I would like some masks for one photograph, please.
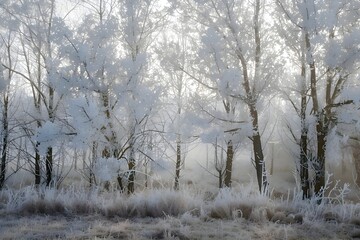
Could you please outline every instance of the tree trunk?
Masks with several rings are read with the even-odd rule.
[[[246,103],[248,106],[252,120],[253,136],[252,136],[254,155],[255,165],[258,184],[260,193],[266,190],[268,184],[266,175],[265,164],[262,147],[261,138],[259,131],[258,118],[258,114],[256,106],[257,102],[257,96],[256,81],[258,81],[260,76],[261,50],[260,25],[259,21],[260,9],[260,0],[255,0],[254,25],[254,30],[255,52],[255,63],[254,84],[251,90],[248,71],[247,60],[243,54],[241,48],[237,49],[236,54],[240,61],[243,73],[243,86],[246,93]]]
[[[219,162],[218,149],[218,144],[217,137],[214,146],[215,153],[214,151],[215,161],[215,168],[218,173],[218,184],[219,188],[223,188],[224,181],[223,180],[223,176],[225,172],[223,168],[223,152],[221,149],[220,160]],[[230,177],[231,180],[231,175]],[[229,152],[228,150],[227,152]],[[229,173],[231,174],[231,172]],[[230,183],[231,185],[231,182]]]
[[[40,165],[41,163],[41,159],[38,148],[39,148],[40,143],[38,142],[36,142],[35,147],[35,174],[34,172],[35,176],[35,185],[37,186],[41,184],[41,169]]]
[[[231,140],[227,142],[227,154],[225,170],[224,183],[225,187],[231,187],[232,179],[232,168],[234,153],[233,144]]]
[[[78,151],[75,147],[74,152],[74,170],[76,171],[78,167],[77,168],[78,160]]]
[[[134,147],[135,143],[134,136],[131,136],[130,147],[130,151],[128,163],[128,194],[130,194],[134,193],[135,189],[135,169],[136,165],[135,156],[135,151]]]
[[[243,85],[246,93],[246,102],[248,106],[252,120],[253,134],[252,138],[256,171],[259,190],[261,192],[265,190],[268,184],[266,175],[265,164],[262,147],[261,138],[259,131],[258,120],[258,114],[256,106],[257,99],[252,92],[250,86],[249,76],[248,76],[246,60],[242,53],[238,52],[238,56],[241,62],[243,70],[243,77],[244,81]]]
[[[111,116],[110,111],[109,98],[108,91],[105,91],[101,93],[101,98],[104,109],[104,115],[105,115],[108,122],[108,123],[101,128],[103,132],[104,136],[107,141],[107,142],[102,151],[102,158],[110,158],[112,154],[112,151],[110,146],[114,144],[114,135],[111,122]],[[100,74],[102,78],[104,78],[104,74],[102,70]],[[109,131],[111,132],[111,135],[107,135],[108,130]]]
[[[38,186],[41,184],[41,158],[39,150],[40,142],[38,141],[36,141],[35,146],[34,153],[35,151],[35,167],[34,165],[35,171],[34,173],[35,177],[35,185]],[[36,98],[35,93],[34,91],[34,104],[39,117],[41,114],[40,106],[41,102],[41,97],[39,92]],[[41,121],[38,119],[36,120],[37,128],[38,130],[42,125]]]
[[[303,199],[309,198],[310,196],[310,192],[309,176],[308,172],[309,170],[308,166],[307,149],[307,141],[308,141],[307,137],[307,133],[303,128],[300,142],[300,172],[301,186],[303,194]]]
[[[180,177],[181,161],[181,143],[179,139],[178,138],[176,149],[176,162],[175,177],[174,190],[179,190],[179,181]]]
[[[351,138],[350,142],[350,146],[352,150],[352,155],[353,159],[352,160],[355,167],[356,175],[356,179],[354,179],[354,181],[358,188],[360,188],[360,142],[357,140],[352,140]]]
[[[53,147],[48,147],[46,155],[46,163],[45,161],[46,169],[46,186],[50,186],[50,185],[52,182],[53,162]],[[54,114],[54,95],[55,93],[54,88],[50,87],[49,88],[49,94],[48,113],[49,119],[51,123],[54,123],[55,118]]]
[[[305,56],[302,56],[302,60],[301,75],[302,79],[301,100],[300,116],[301,126],[300,151],[300,172],[301,186],[303,194],[303,199],[309,198],[310,196],[310,190],[309,173],[308,162],[307,149],[308,135],[307,137],[308,132],[308,128],[306,122],[306,110],[307,102],[306,75]]]
[[[221,170],[217,170],[218,172],[218,184],[220,190],[223,186],[223,171]]]
[[[129,170],[128,183],[128,194],[130,194],[134,193],[135,188],[134,183],[135,185],[135,160],[132,156],[129,160],[128,165]]]
[[[255,161],[256,172],[259,190],[261,193],[265,191],[266,191],[268,183],[267,180],[265,164],[262,147],[260,134],[259,133],[254,135],[253,136],[253,146]]]
[[[317,82],[316,69],[315,62],[311,53],[311,45],[308,33],[305,33],[305,37],[306,47],[309,56],[307,58],[311,59],[309,60],[309,64],[310,74],[310,85],[311,95],[313,106],[313,111],[315,115],[319,118],[319,108],[317,90]]]
[[[303,199],[309,198],[310,196],[310,192],[309,176],[308,172],[309,170],[308,166],[307,147],[307,140],[308,142],[307,135],[307,131],[304,129],[302,129],[301,137],[300,142],[300,172],[301,186],[303,194]]]
[[[122,181],[122,177],[119,175],[117,176],[118,186],[121,192],[125,191],[124,190],[124,187]]]
[[[317,124],[316,128],[317,134],[317,156],[316,161],[314,165],[315,169],[315,184],[314,188],[315,194],[319,195],[319,197],[322,193],[323,189],[325,186],[325,163],[326,143],[326,136],[327,134],[325,130],[322,122],[318,121]]]
[[[92,147],[92,153],[89,166],[89,183],[91,188],[95,183],[96,186],[96,178],[94,173],[94,169],[96,161],[98,156],[97,155],[97,151],[98,145],[97,147],[97,142],[93,142]]]
[[[2,189],[5,183],[6,171],[8,143],[9,132],[8,125],[8,104],[9,100],[7,94],[5,93],[4,101],[3,120],[2,129],[3,133],[3,137],[2,142],[3,142],[1,152],[1,160],[0,179],[0,190]]]
[[[317,85],[316,66],[311,51],[311,45],[309,36],[309,32],[305,32],[305,42],[308,55],[310,72],[310,85],[311,95],[313,106],[313,113],[317,119],[316,123],[317,145],[317,156],[315,162],[313,164],[315,172],[315,179],[314,190],[316,195],[320,196],[324,187],[325,183],[325,163],[326,141],[326,134],[324,122],[324,115],[322,111],[320,111],[319,107],[317,91]]]
[[[39,150],[40,142],[36,141],[35,146],[35,150],[34,148],[35,154],[35,175],[35,185],[38,186],[41,184],[41,158]],[[38,96],[38,98],[35,102],[35,106],[40,117],[40,96]],[[40,120],[38,120],[36,121],[37,125],[38,130],[42,125]]]
[[[46,186],[50,186],[50,185],[52,182],[52,178],[53,162],[53,149],[54,148],[50,147],[47,149],[46,160]]]
[[[253,135],[252,137],[254,156],[256,172],[259,190],[262,194],[267,188],[267,184],[268,186],[266,171],[264,158],[262,146],[261,137],[259,132],[258,121],[258,114],[255,103],[251,104],[249,104],[250,114],[252,118]]]

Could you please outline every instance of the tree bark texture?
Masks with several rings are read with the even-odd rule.
[[[136,165],[135,156],[135,144],[134,133],[133,133],[131,137],[132,138],[130,141],[130,152],[128,162],[128,194],[130,194],[134,193],[135,189],[135,169]],[[132,131],[134,132],[136,131]]]
[[[305,31],[305,43],[307,52],[307,56],[309,63],[308,63],[310,71],[310,91],[313,107],[312,111],[316,118],[316,123],[317,145],[317,155],[315,161],[313,165],[315,172],[315,176],[314,191],[316,195],[320,196],[324,188],[325,182],[325,163],[326,141],[326,132],[324,124],[324,113],[320,110],[318,101],[317,86],[316,65],[312,53],[312,47],[310,42],[309,33]]]
[[[180,177],[181,161],[181,143],[178,139],[176,146],[176,162],[175,177],[174,190],[179,190],[179,181]]]
[[[8,113],[9,101],[8,96],[6,93],[4,97],[3,115],[2,130],[3,136],[2,140],[1,157],[0,179],[0,190],[2,189],[5,183],[7,159],[8,143],[9,137],[8,118]]]
[[[225,187],[231,187],[232,179],[232,167],[234,155],[234,150],[232,141],[231,140],[227,142],[227,152],[225,170],[224,183]],[[219,180],[220,182],[220,179]]]
[[[326,143],[326,136],[327,134],[321,121],[318,121],[317,124],[316,128],[317,134],[317,157],[314,164],[315,174],[315,181],[314,188],[315,194],[320,195],[321,195],[323,190],[324,190],[325,184],[325,163]]]
[[[52,178],[53,162],[53,149],[54,148],[50,147],[47,149],[46,158],[46,186],[50,186],[52,182]]]
[[[302,60],[301,75],[302,81],[301,98],[300,119],[301,123],[301,127],[300,148],[300,172],[301,186],[303,194],[303,199],[310,198],[310,185],[309,176],[308,155],[308,151],[307,147],[308,139],[308,128],[306,122],[306,110],[307,104],[306,73],[305,58],[303,55]]]
[[[51,182],[52,184],[53,166],[53,147],[51,146],[47,149],[45,165],[46,165],[46,186],[50,186]],[[48,111],[49,119],[51,123],[54,123],[55,119],[54,106],[54,96],[55,92],[54,88],[50,87],[49,88],[49,96]]]
[[[136,163],[135,165],[135,160],[134,158],[130,158],[128,164],[129,173],[128,180],[128,194],[130,194],[134,193],[135,189],[135,169]]]

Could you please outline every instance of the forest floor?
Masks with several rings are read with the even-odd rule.
[[[326,198],[319,204],[318,199],[302,200],[301,194],[290,197],[273,198],[259,194],[257,190],[250,186],[243,186],[239,189],[225,189],[213,193],[196,189],[186,189],[179,191],[175,191],[168,189],[152,189],[140,191],[132,195],[122,194],[117,191],[105,192],[100,189],[91,190],[81,187],[69,187],[61,190],[44,188],[40,189],[31,186],[18,189],[5,189],[0,192],[0,239],[137,239],[255,239],[270,240],[277,239],[360,239],[360,203],[346,200],[342,191],[334,198]]]
[[[14,214],[0,216],[0,238],[3,239],[178,239],[182,240],[187,239],[292,239],[349,239],[360,237],[360,227],[355,224],[346,224],[334,222],[307,222],[291,224],[287,224],[275,223],[270,221],[262,222],[256,222],[240,218],[231,220],[217,219],[203,220],[189,216],[185,217],[145,218],[135,218],[131,219],[115,218],[107,218],[101,215],[75,216],[49,216],[43,215],[21,216]]]

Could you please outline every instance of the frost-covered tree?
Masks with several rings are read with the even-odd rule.
[[[122,35],[122,46],[124,50],[125,61],[126,93],[128,104],[127,108],[128,114],[128,122],[127,129],[129,130],[128,137],[128,144],[129,152],[127,156],[128,166],[128,193],[134,192],[135,173],[136,163],[135,155],[140,147],[143,137],[142,131],[146,130],[146,125],[156,102],[157,98],[157,89],[154,81],[151,81],[150,49],[159,32],[163,27],[166,21],[166,17],[168,13],[168,6],[160,6],[160,1],[156,0],[143,1],[137,0],[127,0],[121,1],[120,11],[119,11]]]
[[[188,58],[187,52],[190,44],[189,40],[184,35],[186,28],[182,27],[178,28],[175,26],[171,28],[174,30],[174,36],[177,36],[175,40],[168,36],[164,36],[164,40],[159,45],[159,56],[161,56],[160,64],[164,72],[164,76],[166,79],[164,90],[166,95],[163,102],[166,121],[169,123],[165,135],[170,136],[170,138],[165,136],[167,142],[171,149],[175,154],[175,166],[174,189],[179,191],[179,187],[181,168],[184,166],[186,153],[186,145],[190,138],[188,129],[190,129],[185,119],[187,114],[192,84],[187,76],[180,68],[187,68]]]
[[[156,1],[107,1],[87,1],[83,3],[89,10],[77,29],[77,34],[67,36],[67,40],[70,44],[69,49],[64,51],[68,53],[68,62],[66,63],[69,74],[70,87],[73,97],[69,104],[74,106],[69,107],[69,113],[73,118],[72,122],[76,135],[73,141],[78,143],[82,141],[92,148],[93,156],[93,167],[102,165],[94,162],[98,160],[104,163],[111,158],[127,162],[127,170],[122,164],[122,169],[117,168],[119,185],[123,190],[124,186],[122,181],[126,179],[128,183],[127,189],[130,194],[134,191],[135,178],[136,158],[141,152],[146,134],[148,120],[155,108],[158,92],[155,82],[151,79],[152,73],[150,68],[148,51],[158,31],[163,23],[164,13],[157,8]]]
[[[345,93],[351,79],[357,73],[359,54],[359,4],[355,1],[330,1],[300,0],[298,1],[276,1],[279,7],[283,13],[286,20],[293,25],[292,29],[293,37],[287,39],[287,41],[296,41],[289,44],[296,46],[302,56],[301,60],[303,84],[306,78],[308,78],[308,94],[311,101],[311,111],[310,115],[315,119],[313,123],[310,127],[314,128],[315,136],[309,136],[316,147],[310,150],[313,154],[314,158],[311,164],[315,174],[314,190],[316,194],[321,194],[325,183],[325,172],[326,154],[329,150],[327,146],[330,134],[337,126],[339,117],[338,114],[339,109],[346,105],[355,103],[355,99],[348,96]],[[306,155],[308,160],[310,155],[303,142],[301,152],[305,155],[301,156],[303,187],[303,191],[308,191],[309,186],[304,185],[306,182],[306,174],[307,160],[304,159]],[[305,115],[301,115],[302,124],[305,124]],[[306,131],[303,128],[301,136],[305,136]],[[305,104],[301,103],[301,110]],[[302,97],[306,97],[303,91]],[[306,90],[305,86],[302,91]],[[304,110],[301,114],[305,114]]]
[[[72,140],[73,146],[79,149],[90,149],[92,155],[90,158],[89,165],[85,166],[90,184],[97,183],[95,174],[96,166],[100,167],[106,159],[121,158],[124,153],[122,126],[118,115],[122,90],[123,82],[121,77],[123,76],[122,69],[120,51],[116,42],[119,35],[118,28],[118,20],[113,16],[117,6],[113,1],[85,1],[83,6],[89,9],[83,16],[76,28],[77,32],[71,32],[65,36],[69,45],[62,50],[67,56],[67,61],[65,62],[64,71],[68,72],[67,78],[69,82],[68,86],[72,96],[68,100],[68,107],[67,111],[71,118],[70,123],[73,129],[76,134]],[[105,179],[109,179],[106,177],[99,176],[98,180]],[[122,183],[119,177],[119,184],[122,189]],[[115,173],[120,169],[114,169]]]
[[[284,76],[281,80],[279,84],[280,97],[284,99],[291,104],[292,108],[290,111],[295,111],[297,118],[295,121],[300,120],[300,124],[296,127],[300,128],[300,134],[296,134],[295,127],[291,126],[292,121],[289,117],[293,118],[293,114],[284,114],[287,127],[298,146],[297,153],[299,150],[297,167],[300,177],[301,187],[304,198],[309,197],[310,192],[309,170],[308,161],[310,157],[308,150],[309,117],[308,96],[309,87],[307,77],[307,67],[304,46],[302,39],[299,39],[300,30],[290,22],[283,20],[282,9],[275,9],[274,16],[277,23],[277,32],[279,39],[285,39],[282,44],[284,44],[286,53],[292,53],[287,55],[290,60],[298,69],[297,71],[293,67],[293,65],[288,65],[284,66],[284,70],[287,68],[292,68],[298,73],[289,72],[285,72]]]
[[[9,118],[10,118],[10,82],[12,78],[12,73],[9,69],[5,70],[2,64],[2,61],[9,63],[6,65],[11,67],[12,63],[11,45],[12,39],[12,35],[9,31],[5,34],[1,33],[3,41],[0,45],[4,51],[2,51],[5,58],[4,60],[0,61],[0,111],[1,115],[0,126],[0,172],[0,189],[2,189],[5,183],[6,177],[6,170],[8,162],[8,155],[10,140]]]
[[[248,109],[248,114],[251,124],[251,129],[250,138],[252,142],[254,156],[254,160],[259,189],[261,191],[265,189],[267,185],[264,156],[259,123],[259,108],[264,92],[269,86],[271,61],[264,61],[269,57],[264,50],[264,29],[266,26],[263,21],[264,17],[264,1],[257,0],[253,2],[247,1],[228,0],[224,1],[209,1],[184,1],[182,5],[184,12],[188,17],[193,19],[204,27],[202,42],[203,48],[201,52],[201,57],[202,71],[205,75],[205,79],[212,81],[207,84],[199,78],[199,81],[206,85],[208,89],[215,90],[222,98],[223,106],[225,110],[228,124],[235,123],[236,127],[232,127],[226,130],[231,137],[227,141],[227,158],[225,182],[230,185],[233,152],[234,138],[241,136],[235,129],[242,128],[238,125],[243,122],[236,113],[239,112],[239,104],[245,104]]]
[[[12,68],[13,62],[13,55],[12,51],[14,39],[14,29],[9,28],[12,22],[13,24],[12,17],[3,9],[0,10],[2,15],[1,19],[0,32],[1,39],[0,46],[1,51],[0,64],[0,111],[1,115],[0,126],[0,160],[0,189],[2,189],[5,183],[6,177],[6,172],[8,161],[8,156],[10,140],[9,117],[10,119],[10,85],[13,74],[10,69]],[[5,64],[8,68],[6,70],[4,67]]]
[[[40,185],[41,179],[41,152],[44,152],[45,158],[46,185],[53,184],[53,169],[54,157],[53,148],[56,141],[58,126],[57,112],[64,94],[63,89],[63,80],[58,70],[61,63],[61,59],[58,50],[63,41],[63,37],[66,27],[62,19],[56,16],[56,5],[54,0],[35,1],[29,0],[28,1],[14,2],[7,5],[1,5],[5,12],[12,17],[14,25],[19,26],[16,30],[21,48],[21,60],[17,66],[6,66],[11,72],[16,74],[25,81],[26,81],[31,90],[34,102],[34,112],[28,112],[36,124],[36,129],[27,128],[27,132],[32,139],[36,136],[34,144],[34,165],[35,183]],[[53,131],[48,135],[46,126],[52,128]],[[52,132],[54,135],[50,136]]]

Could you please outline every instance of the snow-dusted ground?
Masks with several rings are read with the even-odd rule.
[[[132,219],[114,218],[109,219],[99,215],[75,216],[70,217],[62,216],[46,216],[42,215],[24,216],[13,215],[7,216],[1,215],[0,224],[1,239],[115,239],[319,239],[351,239],[351,236],[359,236],[360,227],[353,224],[341,224],[333,222],[306,222],[302,224],[284,224],[269,222],[255,222],[239,218],[232,220],[220,220],[210,219],[205,221],[198,218],[190,217],[136,218]]]
[[[249,187],[243,187],[241,191],[235,189],[231,190],[224,190],[217,194],[190,189],[178,192],[164,189],[143,191],[131,196],[122,195],[117,192],[104,192],[97,190],[90,191],[83,188],[68,188],[64,190],[37,190],[31,187],[27,187],[20,190],[3,190],[0,194],[0,239],[7,239],[318,239],[351,239],[360,236],[360,205],[351,203],[338,202],[317,204],[315,200],[311,201],[301,201],[297,197],[286,200],[272,199],[261,195]]]

